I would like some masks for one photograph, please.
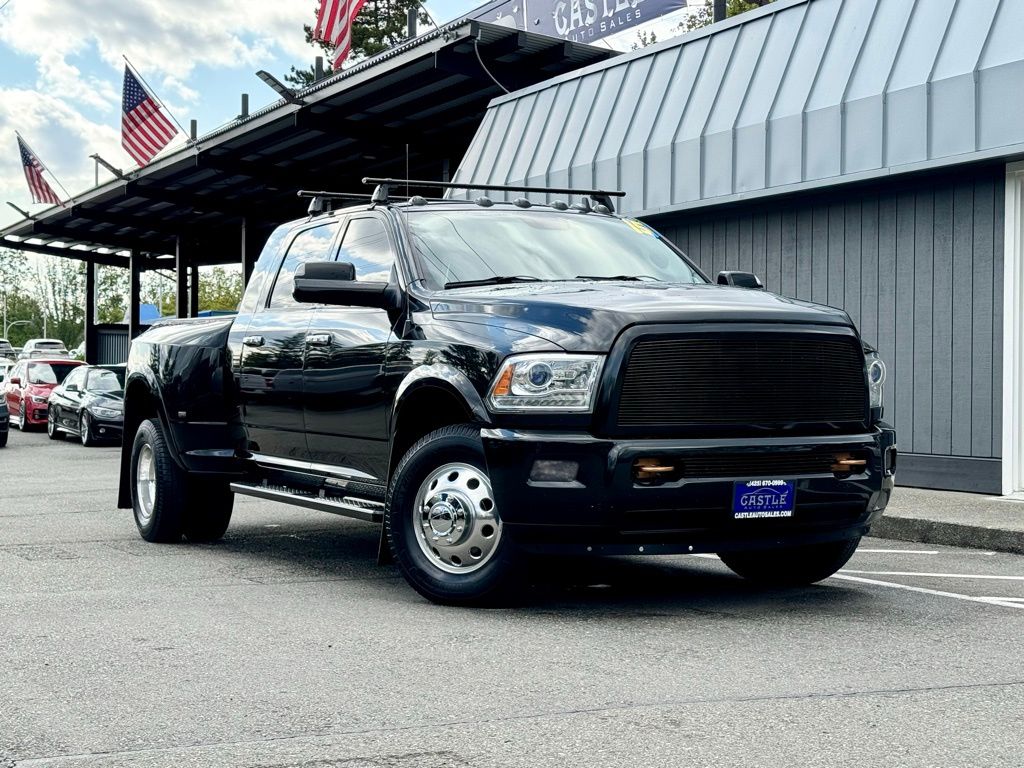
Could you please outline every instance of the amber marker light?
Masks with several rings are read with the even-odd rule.
[[[511,387],[513,376],[513,368],[510,366],[506,366],[494,386],[493,390],[493,394],[497,396],[506,396],[511,394]]]

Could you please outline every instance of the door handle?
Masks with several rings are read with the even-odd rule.
[[[308,334],[306,337],[307,344],[314,346],[329,346],[332,342],[332,335],[329,333],[316,333],[314,334]]]
[[[264,345],[265,341],[264,337],[259,335],[245,336],[243,340],[243,345],[253,347],[259,347]]]

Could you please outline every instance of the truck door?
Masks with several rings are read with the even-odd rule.
[[[306,355],[304,373],[305,420],[311,462],[324,465],[338,476],[369,482],[385,480],[387,458],[386,400],[383,388],[383,371],[387,345],[394,324],[387,311],[375,308],[338,306],[320,306],[315,309],[306,337]],[[387,281],[393,278],[395,251],[383,219],[372,213],[353,215],[348,224],[337,260],[354,264],[357,281]]]
[[[306,333],[314,310],[312,305],[297,303],[292,296],[294,273],[300,263],[331,258],[341,223],[335,220],[299,230],[293,237],[265,299],[255,311],[243,337],[238,381],[249,450],[259,458],[278,458],[287,467],[289,461],[308,461],[302,401],[302,368],[306,345]]]

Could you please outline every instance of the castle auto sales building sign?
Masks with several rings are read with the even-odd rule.
[[[489,4],[472,17],[477,19],[576,42],[588,43],[687,6],[685,0],[508,0]]]

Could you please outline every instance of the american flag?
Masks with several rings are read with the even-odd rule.
[[[32,199],[34,203],[49,203],[57,205],[62,202],[44,178],[42,164],[21,138],[17,136],[19,149],[24,172],[31,194]]]
[[[122,146],[139,166],[144,166],[170,142],[178,131],[164,114],[158,101],[149,93],[126,65],[124,79],[122,109]]]
[[[352,37],[351,32],[354,20],[365,3],[365,0],[322,0],[318,13],[317,22],[314,32],[314,39],[325,41],[335,46],[335,52],[332,63],[334,68],[338,69],[350,53]]]

